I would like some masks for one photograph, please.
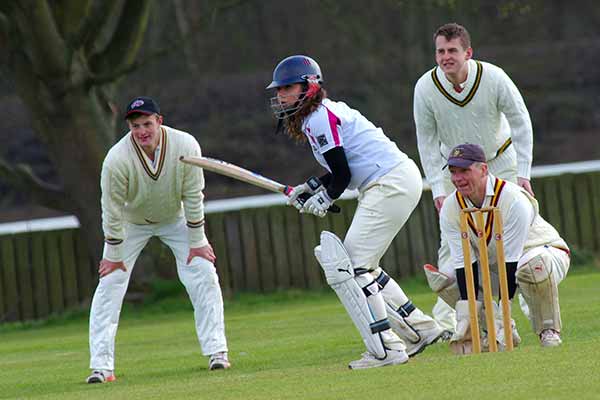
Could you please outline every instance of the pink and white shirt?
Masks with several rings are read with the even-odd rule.
[[[408,160],[407,155],[398,149],[395,143],[390,140],[381,129],[377,127],[356,110],[351,108],[343,102],[336,102],[325,98],[319,107],[304,120],[302,129],[310,143],[313,154],[318,163],[331,172],[323,154],[335,147],[343,147],[351,173],[351,180],[347,189],[360,189],[370,182],[386,174],[403,161]]]

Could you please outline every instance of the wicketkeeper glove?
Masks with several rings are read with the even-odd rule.
[[[326,189],[318,192],[309,198],[304,204],[304,205],[300,211],[302,213],[310,213],[323,218],[326,214],[329,208],[333,204],[333,200],[328,196]]]
[[[293,206],[297,209],[301,211],[303,207],[307,199],[308,199],[317,192],[325,189],[321,181],[316,177],[312,176],[304,183],[300,185],[294,187],[288,196],[287,204]]]

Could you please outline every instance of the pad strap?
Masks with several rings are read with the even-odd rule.
[[[379,293],[379,286],[376,281],[373,281],[364,287],[362,289],[364,293],[367,298],[378,293]]]
[[[402,317],[407,318],[415,309],[416,308],[410,299],[408,302],[398,308],[397,311]]]
[[[389,275],[387,274],[382,270],[378,277],[375,280],[379,285],[382,290],[385,286],[386,286],[390,279]]]
[[[370,326],[371,332],[374,334],[390,329],[390,325],[388,320],[387,318],[371,323]]]

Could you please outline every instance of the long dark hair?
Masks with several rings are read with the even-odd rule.
[[[302,131],[302,126],[304,119],[318,108],[323,99],[327,97],[327,93],[325,89],[321,87],[315,94],[315,95],[305,101],[298,112],[284,120],[285,131],[291,138],[300,143],[306,142],[306,137]]]

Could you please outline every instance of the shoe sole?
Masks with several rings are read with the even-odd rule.
[[[105,378],[104,382],[101,378],[95,377],[91,377],[86,380],[87,383],[90,384],[107,383],[116,381],[116,378],[113,374],[112,376]]]
[[[545,348],[559,347],[562,343],[563,342],[553,342],[551,343],[541,343],[541,346]]]
[[[409,354],[407,353],[409,357],[413,357],[423,352],[426,348],[427,347],[435,343],[444,335],[444,331],[442,330],[439,335],[435,337],[431,340],[428,342],[424,342],[424,343]]]
[[[352,370],[368,369],[373,368],[383,367],[397,365],[404,364],[408,362],[409,360],[409,356],[405,359],[401,358],[392,360],[388,360],[388,361],[381,364],[376,365],[366,366],[353,367],[350,365],[348,365],[348,368]]]
[[[209,367],[209,370],[220,370],[229,369],[230,367],[230,365],[218,364],[212,365],[214,366]]]

